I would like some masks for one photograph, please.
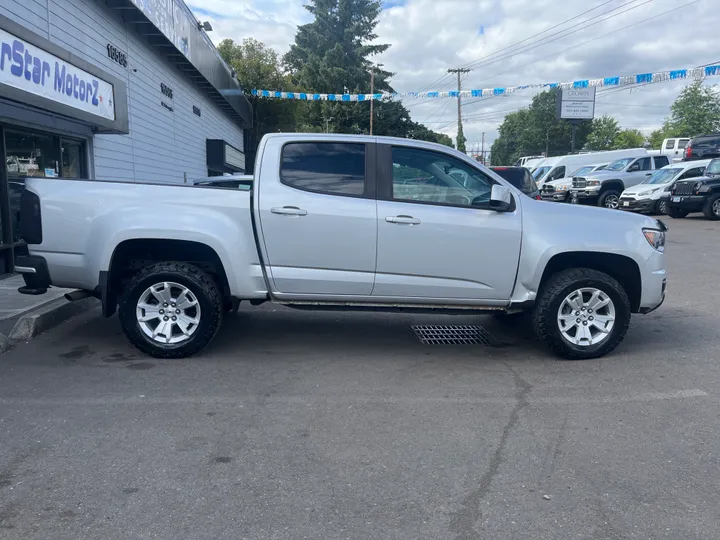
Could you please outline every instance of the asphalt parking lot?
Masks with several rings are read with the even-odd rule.
[[[0,356],[0,538],[17,539],[424,539],[717,539],[720,484],[720,345],[717,278],[720,265],[720,224],[693,217],[668,222],[669,298],[656,313],[634,317],[627,339],[611,357],[587,362],[558,362],[522,328],[507,327],[487,317],[463,317],[314,313],[267,307],[248,309],[228,318],[216,342],[200,357],[180,361],[160,361],[143,357],[125,342],[116,319],[105,320],[93,311]],[[483,324],[498,341],[495,345],[424,345],[412,334],[411,324]]]

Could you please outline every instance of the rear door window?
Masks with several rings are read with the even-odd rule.
[[[289,143],[283,147],[280,177],[283,184],[302,190],[335,195],[354,196],[362,196],[366,194],[365,153],[365,144],[358,143],[302,142],[304,143]]]
[[[678,149],[685,149],[690,139],[680,139],[678,143]]]
[[[669,159],[665,156],[656,156],[654,157],[655,163],[655,169],[659,169],[669,164]]]

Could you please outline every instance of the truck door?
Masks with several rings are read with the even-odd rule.
[[[447,153],[404,146],[378,145],[378,232],[377,269],[373,297],[400,297],[422,303],[424,299],[468,300],[509,300],[514,286],[520,253],[521,225],[520,199],[515,195],[517,208],[514,212],[499,213],[489,209],[490,191],[495,181],[480,169]],[[467,180],[463,184],[457,180],[459,175]]]
[[[625,188],[631,187],[641,183],[648,177],[652,175],[653,171],[652,157],[643,157],[634,161],[627,169],[627,173],[624,179],[624,184]]]
[[[271,138],[264,149],[259,176],[259,199],[255,206],[259,209],[261,247],[270,278],[274,284],[276,293],[292,295],[371,295],[376,263],[377,213],[375,198],[375,146],[366,139],[336,141],[326,140],[301,140],[284,144],[281,138]]]

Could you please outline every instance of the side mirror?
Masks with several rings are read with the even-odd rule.
[[[628,168],[627,172],[636,172],[640,170],[640,168],[639,164],[634,164]]]
[[[507,187],[496,184],[492,186],[490,201],[490,209],[500,212],[507,212],[512,208],[513,200],[511,191]]]

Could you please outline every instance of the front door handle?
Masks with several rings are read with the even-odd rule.
[[[307,215],[307,211],[299,208],[295,206],[286,206],[282,207],[275,207],[271,208],[271,213],[276,214],[282,215],[299,216],[303,216]]]
[[[416,225],[421,223],[421,220],[408,215],[398,215],[400,216],[385,217],[386,222],[400,224]]]

